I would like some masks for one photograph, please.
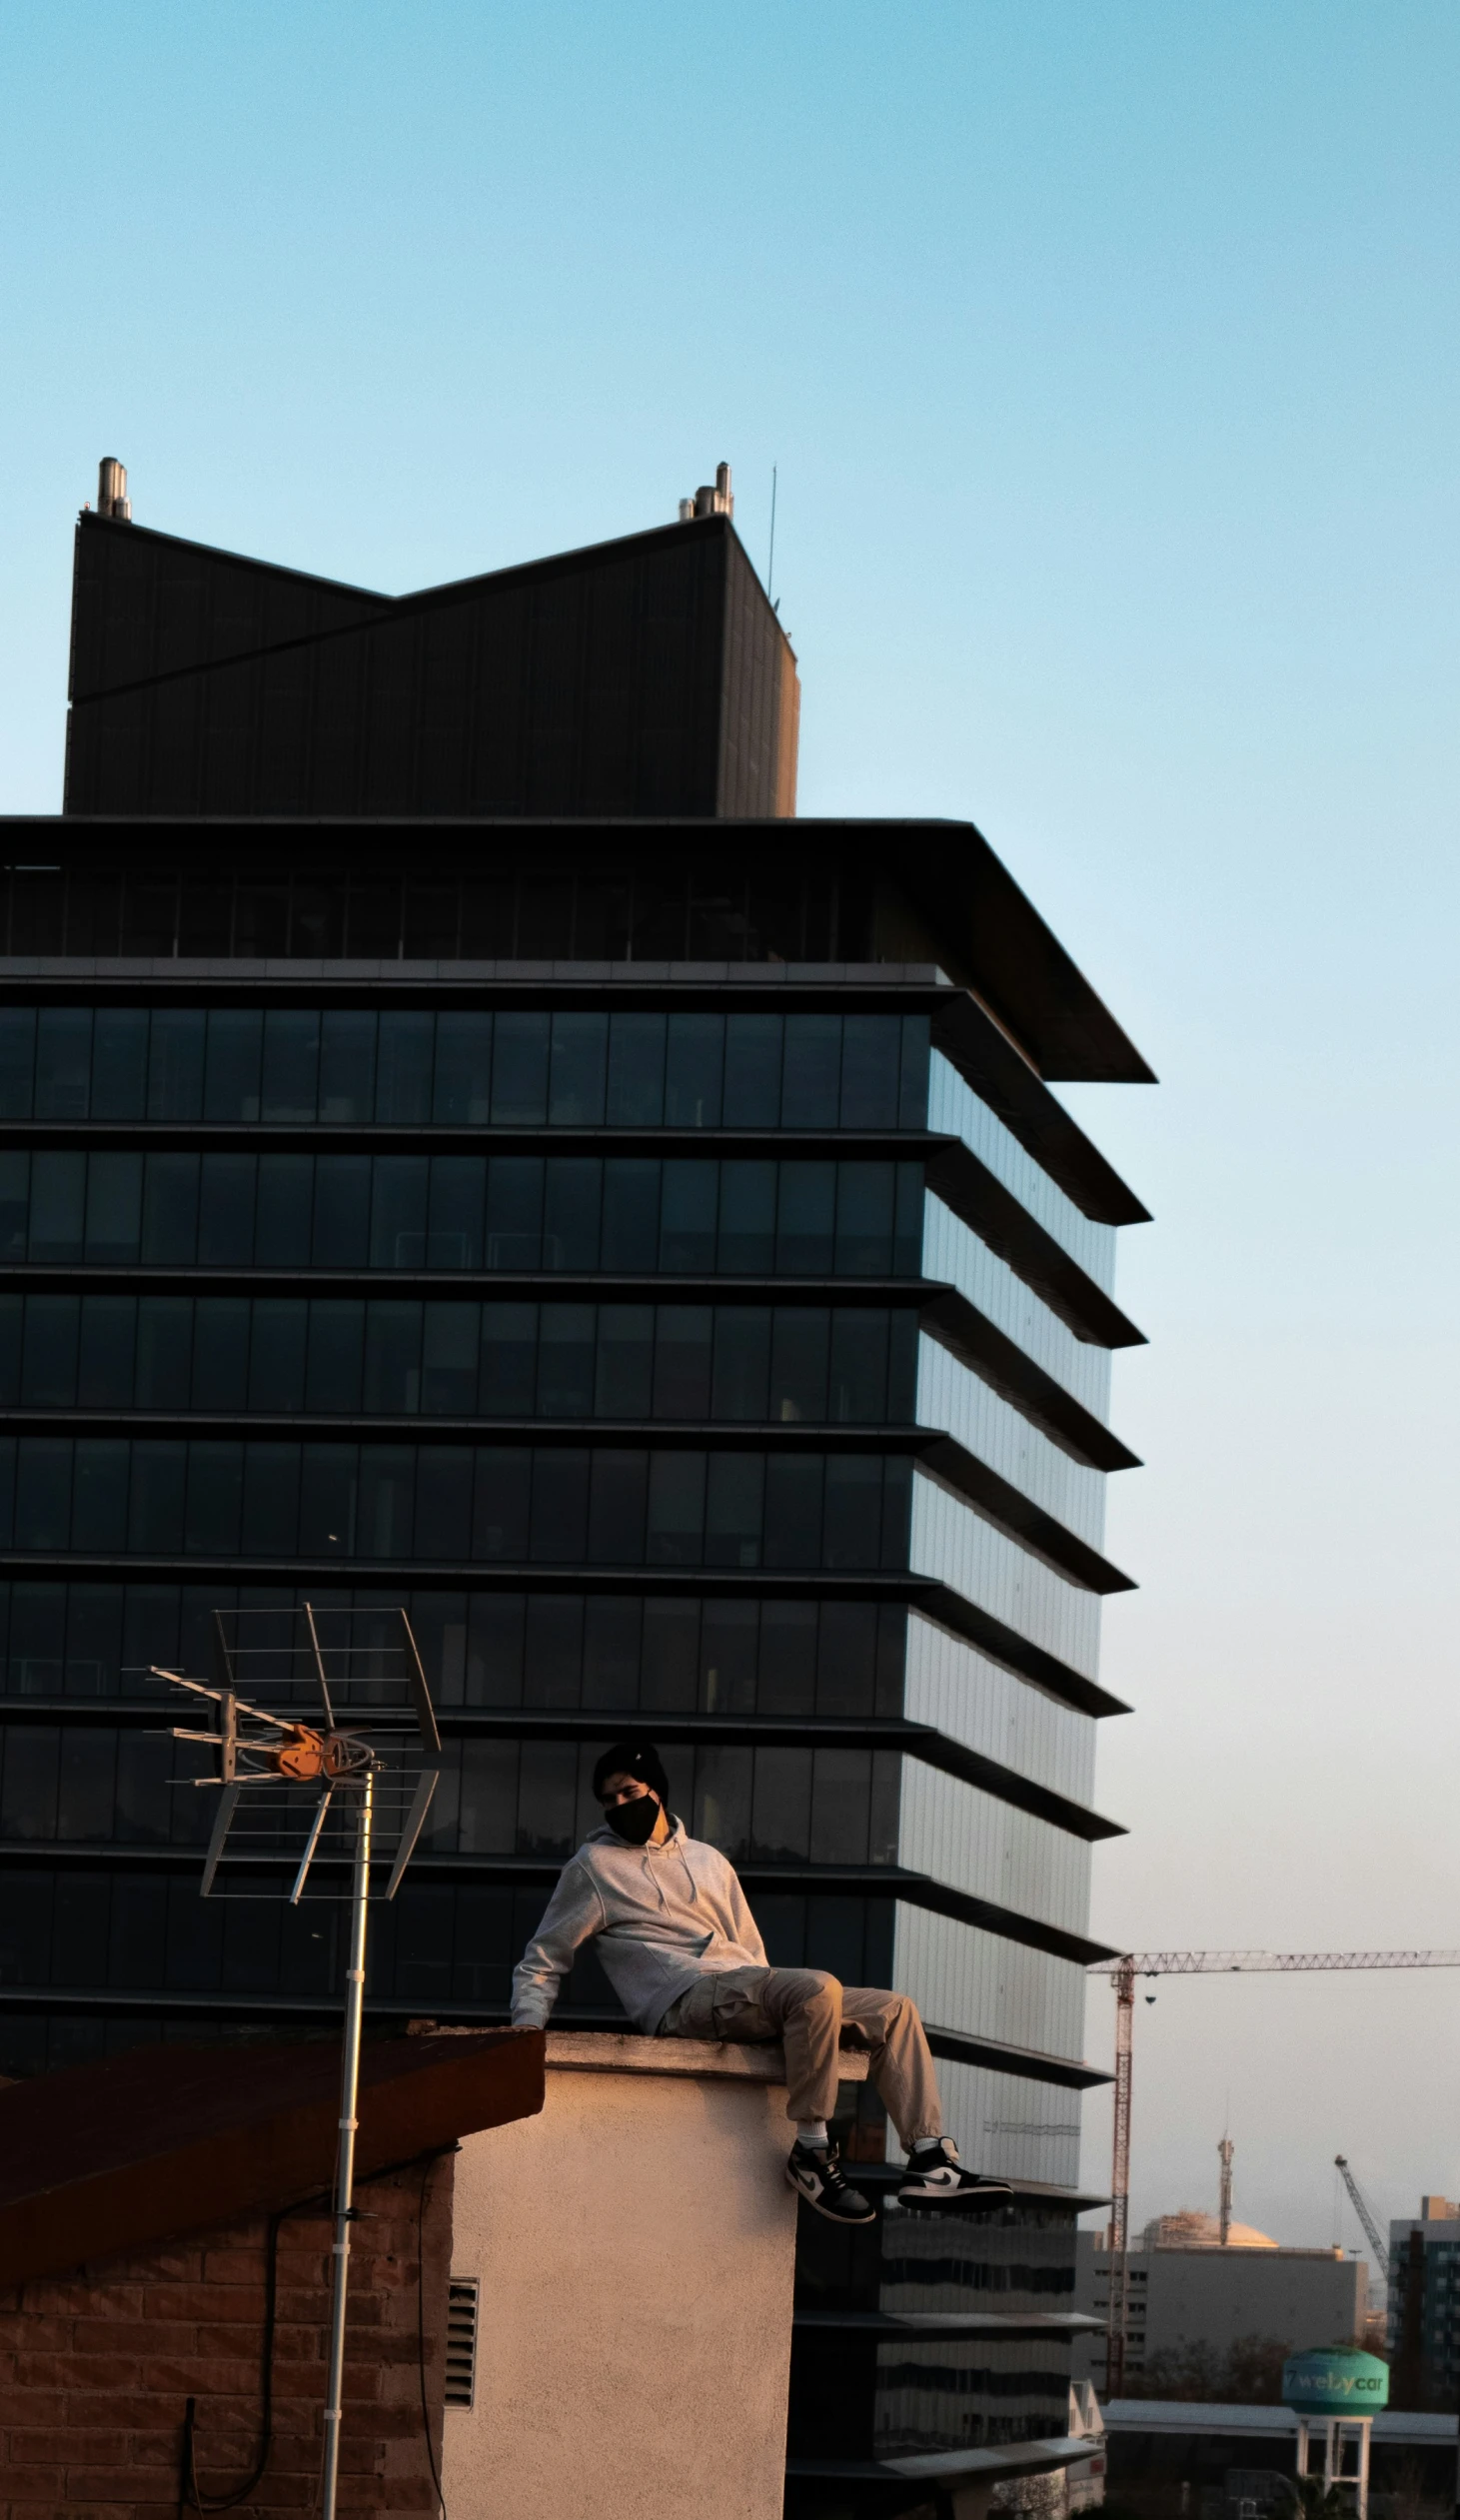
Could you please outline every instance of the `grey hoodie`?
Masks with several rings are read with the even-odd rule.
[[[653,2034],[670,2005],[704,1973],[767,1964],[764,1948],[733,1868],[717,1849],[689,1837],[682,1822],[674,1821],[671,1837],[660,1846],[630,1847],[606,1825],[592,1834],[564,1869],[539,1928],[514,1974],[512,2020],[516,2026],[544,2026],[578,1949],[598,1936],[604,1967],[625,2009],[641,2030]]]

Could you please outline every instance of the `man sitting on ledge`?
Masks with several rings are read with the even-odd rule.
[[[841,2224],[871,2221],[875,2208],[843,2177],[825,2124],[836,2103],[838,2043],[844,2026],[855,2044],[870,2050],[870,2076],[909,2156],[898,2201],[914,2208],[976,2205],[1010,2192],[1008,2182],[977,2176],[960,2166],[955,2145],[943,2134],[935,2071],[918,2011],[909,1998],[889,1990],[845,1987],[821,1969],[771,1967],[734,1869],[716,1848],[693,1839],[670,1812],[667,1774],[653,1745],[618,1743],[597,1762],[593,1785],[606,1817],[565,1868],[537,1932],[514,1975],[512,2019],[516,2025],[544,2027],[578,1949],[598,1937],[605,1969],[628,2014],[645,2033],[737,2042],[783,2042],[788,2112],[797,2129],[785,2172],[789,2183],[816,2211]]]

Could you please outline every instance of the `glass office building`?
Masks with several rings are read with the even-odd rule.
[[[1050,1091],[1059,1077],[1144,1078],[1141,1059],[971,825],[793,821],[793,664],[726,520],[605,547],[632,574],[650,662],[673,579],[719,660],[676,700],[644,665],[627,699],[654,806],[584,805],[596,682],[517,690],[519,748],[550,808],[519,784],[492,814],[423,802],[433,707],[442,746],[488,686],[433,682],[429,623],[267,615],[283,580],[243,563],[94,519],[80,533],[69,812],[4,827],[0,1033],[0,1544],[5,1548],[0,1756],[0,2070],[41,2071],[133,2041],[328,2023],[342,1966],[327,1917],[198,1899],[209,1799],[164,1731],[153,1663],[204,1671],[215,1607],[408,1602],[440,1706],[449,1762],[428,1841],[374,1936],[372,2018],[503,2019],[514,1961],[587,1825],[594,1757],[625,1728],[655,1734],[686,1822],[737,1863],[773,1958],[906,1988],[923,2007],[964,2154],[1017,2180],[1015,2205],[950,2237],[888,2209],[872,2235],[807,2235],[791,2443],[796,2509],[899,2508],[890,2460],[1063,2435],[1081,2086],[1090,1847],[1114,1828],[1092,1806],[1100,1598],[1127,1583],[1102,1553],[1102,1482],[1133,1458],[1106,1426],[1110,1351],[1139,1338],[1113,1298],[1115,1229],[1144,1212]],[[417,791],[374,795],[351,710],[395,688]],[[298,760],[351,759],[352,795],[259,795],[288,717]],[[972,2305],[969,2327],[911,2348],[866,2321]],[[564,1992],[565,2025],[619,2017],[591,1951]],[[331,684],[343,647],[411,634],[416,682],[367,655]],[[846,2139],[868,2161],[884,2139],[865,2093]],[[855,2423],[827,2413],[859,2354]],[[715,703],[676,756],[673,715]],[[762,790],[736,819],[728,764]]]

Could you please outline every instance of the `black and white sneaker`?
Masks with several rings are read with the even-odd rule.
[[[787,2160],[785,2174],[787,2182],[814,2211],[839,2224],[863,2224],[875,2220],[875,2208],[865,2195],[848,2185],[839,2166],[834,2145],[824,2150],[803,2145],[797,2138]]]
[[[1010,2182],[969,2172],[959,2163],[956,2146],[950,2138],[943,2137],[914,2145],[909,2155],[906,2171],[896,2193],[899,2205],[915,2207],[975,2207],[994,2205],[1013,2192]]]

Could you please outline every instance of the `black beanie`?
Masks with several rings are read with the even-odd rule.
[[[596,1797],[600,1797],[607,1777],[621,1774],[630,1776],[645,1784],[658,1795],[662,1804],[668,1810],[669,1780],[655,1745],[645,1740],[615,1743],[597,1761],[593,1777],[593,1789]]]

